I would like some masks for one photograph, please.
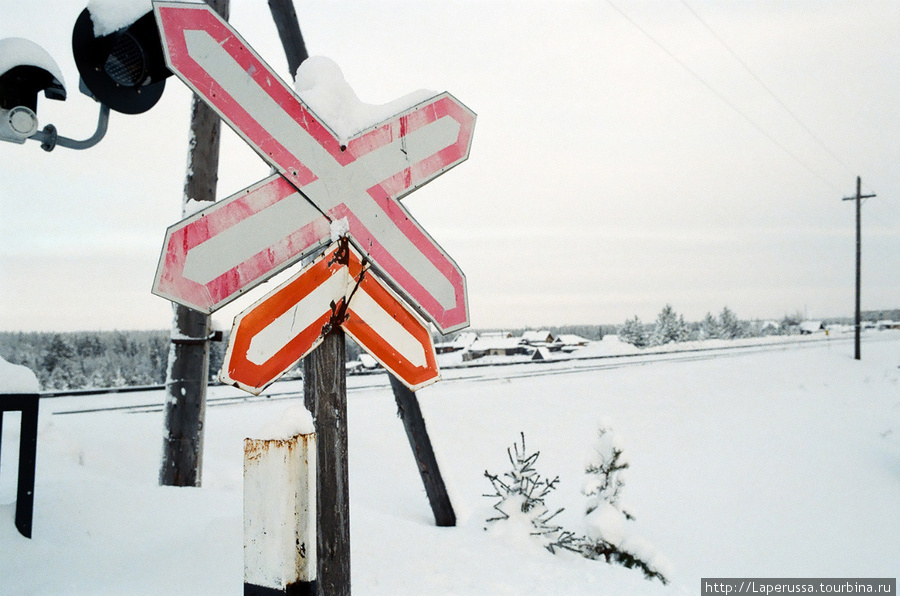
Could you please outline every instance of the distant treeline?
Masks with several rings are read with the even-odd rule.
[[[0,332],[0,356],[11,363],[24,365],[36,373],[42,390],[56,390],[134,386],[161,384],[165,382],[169,349],[169,331],[154,331],[67,332],[63,333],[41,332]],[[212,341],[210,352],[211,370],[216,370],[221,364],[225,345]]]
[[[11,363],[23,365],[36,372],[42,391],[143,386],[165,384],[169,358],[170,330],[154,330],[152,331],[0,332],[0,357]],[[227,344],[227,333],[224,341],[210,341],[210,381],[215,380],[222,365]],[[346,349],[347,360],[358,358],[360,350],[348,337]]]
[[[487,332],[507,332],[514,336],[521,336],[525,331],[546,330],[556,336],[564,334],[574,334],[593,341],[601,340],[604,335],[620,334],[624,327],[631,325],[635,320],[649,332],[653,329],[656,322],[643,323],[636,317],[621,324],[577,325],[547,326],[515,328],[488,328],[474,331],[478,333]],[[726,325],[730,329],[724,333],[734,333],[732,317],[737,318],[726,306],[717,318],[709,314],[701,321],[684,323],[683,317],[677,317],[688,329],[690,335],[696,340],[702,335],[710,336],[711,319],[721,322],[721,315],[725,313]],[[885,320],[900,321],[900,308],[889,310],[863,311],[861,315],[863,320],[874,322]],[[804,314],[799,313],[787,314],[779,319],[772,320],[785,330],[793,325],[797,325],[805,320]],[[768,322],[759,320],[749,321],[740,321],[742,333],[754,334]],[[853,317],[833,317],[822,319],[823,324],[853,324]],[[436,337],[435,342],[446,341],[471,330],[467,329],[444,337]],[[675,312],[667,313],[670,308],[663,308],[663,318],[669,317]]]
[[[150,331],[0,332],[0,357],[11,363],[25,365],[36,373],[43,391],[152,385],[165,383],[169,354],[169,330]],[[572,334],[591,340],[600,340],[605,335],[619,333],[624,339],[639,327],[646,333],[646,342],[715,336],[730,337],[751,333],[760,328],[759,322],[737,322],[734,314],[726,308],[718,318],[708,314],[704,321],[688,324],[667,305],[655,323],[642,324],[636,317],[622,325],[572,325],[540,327],[555,335]],[[210,377],[216,377],[223,361],[226,346],[224,342],[210,342]],[[864,321],[900,320],[900,309],[863,312]],[[356,360],[361,350],[348,338],[346,348],[347,360]],[[779,322],[784,326],[801,322],[802,315],[787,315]],[[833,318],[822,321],[826,323],[853,323],[851,318]],[[516,336],[535,327],[515,329],[502,329]],[[435,342],[451,340],[452,336],[436,337]]]

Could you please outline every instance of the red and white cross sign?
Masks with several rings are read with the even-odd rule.
[[[466,286],[462,271],[401,204],[399,199],[467,158],[476,115],[447,93],[440,94],[350,139],[344,145],[223,19],[205,4],[153,2],[169,67],[260,155],[279,173],[169,228],[153,292],[206,313],[215,310],[243,292],[325,245],[330,239],[328,222],[346,218],[354,243],[392,287],[408,299],[413,307],[445,333],[469,325]]]
[[[257,394],[314,349],[333,326],[338,325],[383,366],[414,391],[439,379],[434,346],[426,324],[393,292],[380,282],[345,237],[328,249],[326,253],[251,307],[236,317],[220,376],[223,382]]]

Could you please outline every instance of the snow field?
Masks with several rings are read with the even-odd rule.
[[[459,520],[456,528],[436,528],[387,382],[348,393],[353,589],[357,594],[695,594],[701,577],[897,577],[900,547],[900,332],[883,332],[863,344],[863,361],[853,361],[851,343],[837,342],[686,362],[658,362],[642,366],[519,377],[519,371],[553,370],[546,365],[481,369],[477,378],[462,372],[419,392],[420,402]],[[18,418],[5,416],[0,473],[0,594],[240,594],[242,587],[242,441],[278,417],[293,401],[274,399],[207,409],[203,489],[156,487],[162,441],[163,413],[118,411],[62,415],[53,412],[89,408],[103,403],[162,402],[161,394],[42,399],[33,541],[19,536],[13,525]],[[492,514],[486,470],[499,474],[510,468],[506,451],[524,431],[527,450],[542,452],[535,466],[544,477],[560,476],[559,488],[547,497],[548,509],[567,508],[557,521],[574,532],[585,534],[583,471],[602,421],[612,428],[628,462],[622,505],[638,519],[625,525],[673,563],[669,586],[645,580],[640,572],[585,559],[571,553],[552,555],[514,526],[484,523]],[[300,389],[298,383],[280,383],[277,390]],[[211,395],[235,390],[213,387]]]

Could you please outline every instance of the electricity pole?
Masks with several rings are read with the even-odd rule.
[[[860,361],[861,357],[860,339],[861,333],[861,200],[875,197],[875,194],[865,195],[861,195],[861,178],[857,176],[856,187],[856,193],[855,197],[845,197],[841,200],[856,200],[856,278],[855,301],[855,359]]]
[[[159,478],[160,486],[200,486],[202,473],[203,433],[209,365],[210,316],[175,303],[166,384],[165,421],[163,454]],[[214,202],[216,197],[219,144],[220,119],[206,103],[194,94],[192,101],[191,136],[189,147],[189,164],[184,187],[183,210],[189,200]],[[229,0],[207,0],[208,4],[227,20],[229,12]]]

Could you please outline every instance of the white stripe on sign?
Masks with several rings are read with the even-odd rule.
[[[258,366],[266,362],[330,308],[330,303],[344,297],[349,279],[346,267],[342,267],[295,305],[273,321],[252,338],[247,353],[247,360]]]
[[[224,230],[189,251],[185,259],[183,277],[204,285],[295,232],[319,219],[323,221],[322,230],[325,234],[328,229],[327,222],[320,212],[304,197],[297,191],[281,200]]]
[[[343,204],[353,213],[375,238],[406,271],[429,291],[444,309],[456,307],[456,292],[451,282],[393,222],[369,194],[367,190],[454,143],[460,131],[460,123],[448,116],[441,118],[363,156],[346,166],[341,166],[323,146],[305,130],[253,79],[245,72],[239,63],[204,30],[186,30],[184,34],[188,53],[241,105],[254,107],[254,120],[319,178],[301,189],[322,211],[328,212]],[[351,232],[361,242],[367,240],[361,236],[351,226]],[[290,164],[277,164],[284,174]],[[416,224],[426,237],[430,237]],[[382,272],[391,275],[381,266]]]
[[[350,308],[354,312],[392,347],[416,367],[422,367],[427,365],[427,360],[424,348],[420,342],[360,286],[351,299]]]
[[[328,152],[311,136],[279,105],[206,30],[185,30],[184,35],[188,54],[241,106],[253,106],[252,118],[274,139],[315,173],[312,165],[327,160],[334,161]],[[245,134],[241,127],[236,127],[241,135]],[[280,81],[269,81],[269,84],[280,84]],[[284,169],[289,164],[277,164]],[[258,150],[256,142],[249,143]]]
[[[403,154],[395,148],[402,141],[396,140],[389,144],[344,167],[348,172],[336,177],[323,176],[304,187],[303,192],[324,211],[330,211],[342,204],[347,205],[350,210],[389,253],[399,262],[402,267],[431,292],[444,309],[450,309],[456,306],[456,292],[451,282],[394,223],[380,206],[368,193],[368,189],[407,168],[410,164],[405,162],[392,172],[392,167],[398,165],[396,159],[378,159],[386,157],[396,158],[396,154]],[[416,147],[428,145],[437,146],[428,156],[450,144],[459,132],[459,123],[450,117],[444,117],[403,137],[410,137],[408,147]],[[440,127],[440,140],[432,143],[418,143],[415,137],[428,138],[434,127]],[[331,164],[341,166],[328,155]],[[421,227],[417,226],[426,236],[431,237]]]

